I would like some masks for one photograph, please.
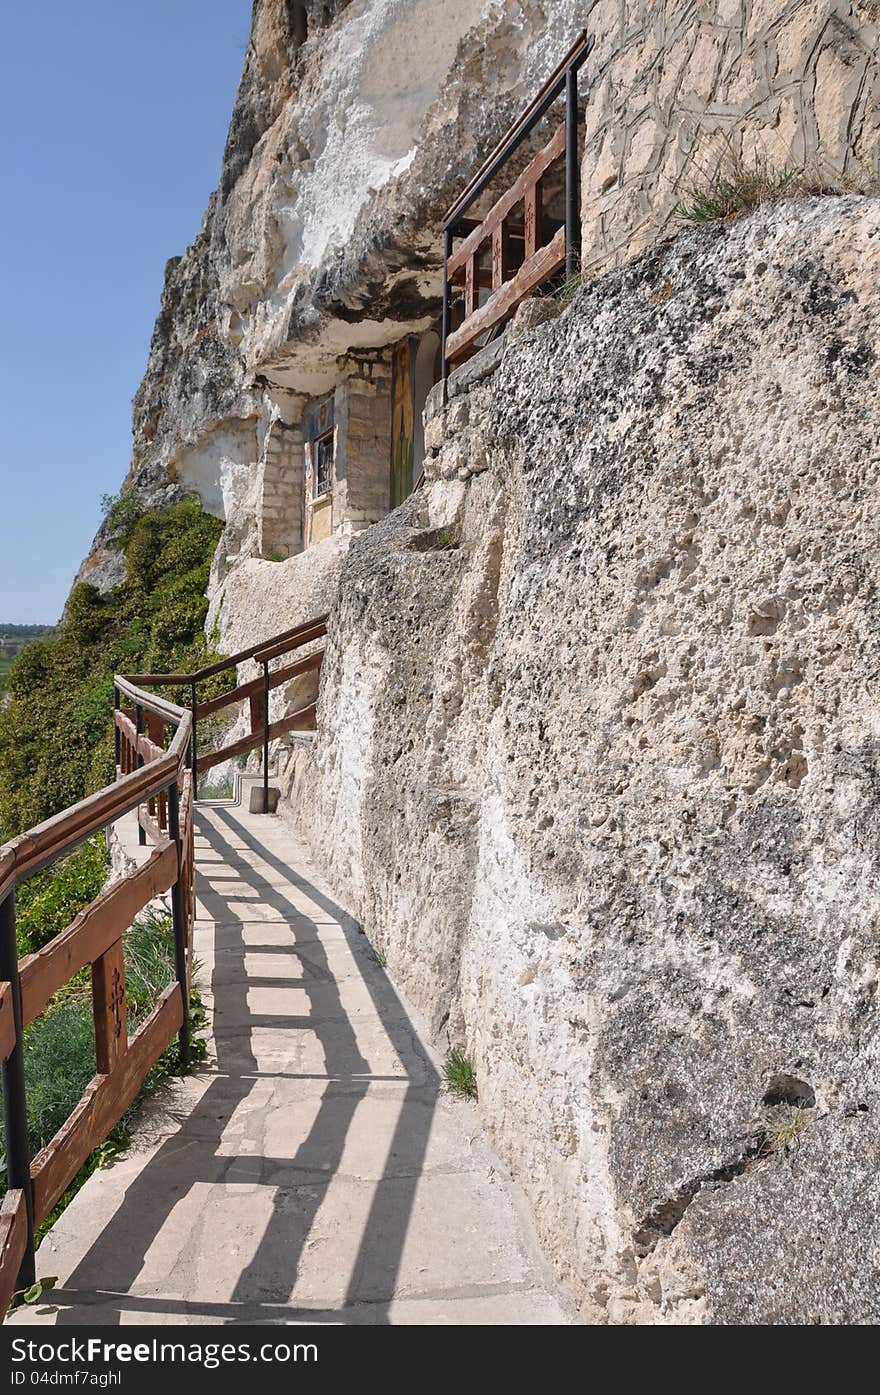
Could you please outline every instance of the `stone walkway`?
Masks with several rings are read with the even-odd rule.
[[[483,1138],[475,1107],[449,1098],[413,1017],[352,920],[337,907],[279,819],[248,815],[230,804],[200,805],[195,817],[200,906],[195,947],[213,1028],[208,1067],[147,1108],[130,1153],[90,1179],[41,1245],[37,1273],[59,1276],[49,1303],[11,1315],[10,1322],[70,1324],[196,1323],[563,1324],[576,1320],[538,1250],[524,1204]]]

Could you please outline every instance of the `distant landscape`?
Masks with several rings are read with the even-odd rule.
[[[54,627],[46,625],[28,625],[5,623],[0,622],[0,694],[4,690],[11,666],[20,651],[29,644],[48,638],[54,633]]]

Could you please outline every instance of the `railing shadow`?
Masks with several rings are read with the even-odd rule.
[[[229,869],[250,898],[251,893],[277,920],[247,920],[247,899],[236,902],[223,892],[224,879],[199,871],[199,896],[206,917],[215,922],[213,982],[217,1060],[213,1078],[197,1103],[136,1176],[112,1218],[63,1286],[53,1293],[58,1325],[119,1323],[124,1311],[148,1321],[156,1311],[179,1321],[276,1322],[296,1319],[347,1321],[387,1322],[439,1088],[438,1076],[387,977],[373,964],[364,938],[348,914],[249,834],[228,809],[215,806],[209,816],[195,808],[196,835],[219,869]],[[400,1108],[351,1269],[342,1305],[290,1306],[301,1259],[328,1188],[338,1170],[355,1111],[371,1089],[392,1089],[399,1082]],[[186,1271],[197,1267],[198,1255],[174,1254],[166,1297],[160,1284],[142,1297],[131,1294],[149,1252],[178,1206],[199,1186],[236,1183],[272,1187],[272,1210],[255,1250],[245,1262],[229,1298],[216,1303],[172,1294],[194,1292]],[[265,1026],[282,1033],[314,1032],[324,1056],[323,1089],[309,1131],[290,1158],[222,1152],[230,1122],[263,1080],[315,1079],[262,1064],[255,1036]],[[372,1073],[330,967],[317,911],[339,926],[382,1029],[402,1069],[391,1076]],[[280,988],[293,982],[306,993],[310,1011],[304,1016],[257,1015],[249,1010],[248,989],[270,983]],[[245,956],[290,955],[291,978],[247,977]],[[244,929],[262,923],[289,928],[289,944],[246,944]],[[309,915],[293,904],[284,887],[266,881],[276,871],[318,910]]]

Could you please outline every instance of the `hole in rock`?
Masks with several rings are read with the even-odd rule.
[[[810,1108],[815,1107],[815,1092],[808,1083],[792,1075],[780,1073],[772,1077],[764,1094],[762,1102],[765,1106],[771,1107],[783,1104],[795,1107]]]

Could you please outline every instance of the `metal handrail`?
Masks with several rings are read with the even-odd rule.
[[[313,618],[277,635],[204,667],[192,673],[168,674],[139,674],[129,675],[127,681],[131,683],[147,683],[158,686],[175,686],[190,685],[217,674],[248,660],[255,659],[260,662],[264,651],[271,647],[287,645],[290,641],[297,640],[303,643],[308,642],[308,636],[304,637],[304,632],[324,626],[329,616],[329,612]]]
[[[269,707],[269,693],[272,683],[269,668],[270,661],[290,651],[318,640],[325,635],[329,612],[311,619],[191,673],[169,674],[139,674],[115,677],[115,705],[118,709],[121,693],[135,703],[136,731],[138,738],[142,733],[142,715],[144,710],[150,710],[164,720],[171,720],[164,714],[171,709],[177,712],[183,710],[151,694],[148,703],[139,684],[187,686],[190,691],[191,730],[189,740],[189,764],[193,773],[194,791],[200,765],[205,766],[206,757],[200,760],[198,749],[198,731],[199,707],[197,690],[199,682],[252,660],[262,669],[262,733],[264,810],[268,812],[268,756],[270,740]],[[213,700],[214,710],[244,699],[238,686],[222,696],[226,701],[225,705],[220,698]],[[116,741],[117,765],[119,761],[119,735],[117,730]],[[139,834],[143,843],[147,839],[142,827]],[[303,714],[294,712],[291,720],[296,720]]]
[[[499,169],[561,94],[566,84],[566,76],[569,71],[577,72],[589,56],[595,41],[585,28],[526,109],[501,139],[455,202],[445,214],[442,225],[444,230],[454,224],[485,188]]]
[[[560,95],[565,94],[565,268],[566,276],[572,276],[578,266],[580,234],[578,150],[578,73],[593,49],[595,41],[584,29],[533,100],[497,145],[445,215],[442,224],[444,244],[441,337],[442,392],[444,405],[448,395],[449,360],[446,347],[450,338],[452,301],[449,262],[453,252],[453,237],[466,234],[458,225],[466,210],[486,188],[502,166],[543,117]]]

